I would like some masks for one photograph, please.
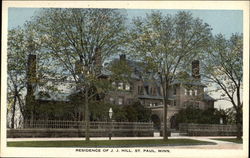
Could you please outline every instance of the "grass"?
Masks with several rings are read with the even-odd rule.
[[[243,140],[242,139],[232,138],[217,138],[212,140],[226,141],[235,143],[240,144],[244,143],[243,142]]]
[[[193,145],[210,145],[217,144],[211,142],[194,140],[190,139],[170,139],[166,141],[162,140],[95,140],[87,142],[85,141],[78,141],[80,140],[74,141],[25,141],[11,142],[7,142],[7,146],[10,147],[139,147],[160,146],[172,146]]]

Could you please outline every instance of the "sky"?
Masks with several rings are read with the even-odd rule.
[[[228,38],[234,33],[242,33],[243,31],[243,12],[239,10],[187,10],[185,11],[189,11],[192,13],[193,17],[198,17],[208,24],[213,28],[212,33],[215,34],[222,33],[227,38]],[[35,15],[36,11],[40,10],[37,8],[9,8],[8,21],[8,27],[9,29],[14,28],[18,26],[22,26],[25,22],[26,21],[30,20],[31,17]],[[153,10],[147,9],[127,9],[128,18],[130,21],[133,17],[140,16],[144,17],[146,14],[151,12]],[[179,10],[162,9],[158,11],[160,11],[164,14],[176,14]]]
[[[234,33],[243,33],[243,11],[239,10],[186,10],[184,11],[189,11],[192,13],[193,17],[198,17],[211,26],[213,35],[219,34],[219,33],[223,34],[226,38],[230,38],[230,36]],[[25,22],[30,20],[32,16],[34,16],[39,9],[37,8],[9,8],[8,17],[8,29],[15,28],[19,26],[22,26]],[[148,9],[126,9],[129,21],[133,18],[138,16],[145,17],[146,14],[152,12],[152,10]],[[224,109],[230,106],[230,103],[225,101],[218,101],[215,103],[215,107]],[[179,10],[162,9],[158,11],[161,11],[165,16],[165,14],[169,14],[173,15],[177,13]],[[218,98],[215,96],[219,94],[212,94],[213,98]]]

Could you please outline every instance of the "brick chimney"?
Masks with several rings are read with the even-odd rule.
[[[192,61],[192,77],[195,79],[200,80],[200,71],[199,64],[199,60],[196,60]]]
[[[27,95],[33,95],[34,91],[34,85],[37,81],[36,72],[37,71],[36,68],[37,63],[36,62],[36,55],[30,54],[28,56],[27,71]]]
[[[33,120],[34,116],[35,106],[35,95],[34,97],[35,88],[37,81],[36,72],[36,55],[30,54],[28,56],[27,67],[27,71],[26,75],[27,81],[27,94],[25,98],[26,100],[26,104],[24,110],[24,120]]]

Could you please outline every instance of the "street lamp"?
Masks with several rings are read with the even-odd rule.
[[[112,121],[112,119],[113,111],[111,107],[109,110],[109,114],[110,122]],[[109,132],[109,140],[111,140],[111,136],[112,136],[111,130],[112,126],[111,123],[110,123],[110,127],[111,125]]]
[[[223,118],[220,118],[220,124],[223,124]]]
[[[111,120],[112,118],[113,111],[111,107],[109,110],[109,116]]]

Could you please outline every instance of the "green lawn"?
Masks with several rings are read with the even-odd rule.
[[[212,140],[226,141],[235,143],[242,144],[243,142],[243,141],[241,138],[240,140],[235,138],[217,138]]]
[[[206,145],[217,144],[211,142],[194,140],[190,139],[170,139],[166,141],[160,140],[93,140],[88,142],[84,141],[76,140],[78,141],[25,141],[11,142],[7,142],[7,146],[10,147],[138,147],[159,146],[171,146],[192,145]]]

